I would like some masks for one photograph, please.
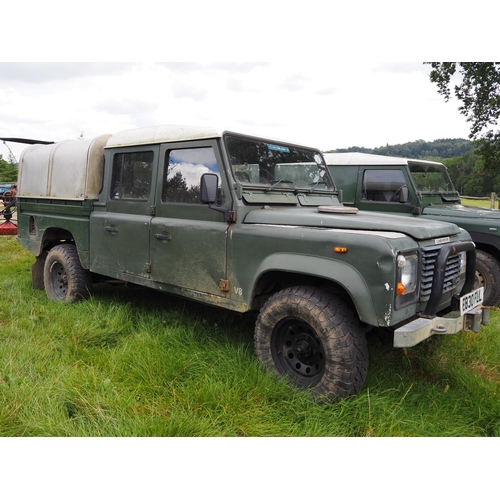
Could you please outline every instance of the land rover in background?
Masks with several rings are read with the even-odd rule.
[[[437,162],[359,153],[326,153],[325,158],[337,187],[343,191],[343,201],[346,206],[354,206],[362,210],[404,215],[413,218],[452,222],[467,230],[476,244],[476,287],[484,286],[484,305],[500,306],[500,211],[463,205],[444,164]]]
[[[356,393],[364,384],[368,367],[368,352],[365,333],[375,326],[394,330],[394,345],[408,348],[437,333],[450,335],[468,327],[477,331],[486,319],[481,303],[481,289],[474,289],[475,247],[468,233],[454,224],[376,213],[363,213],[342,204],[323,157],[317,149],[286,142],[207,128],[166,125],[102,135],[93,139],[34,145],[24,150],[20,159],[18,187],[18,241],[36,256],[32,271],[33,288],[44,289],[49,299],[70,302],[91,296],[94,283],[109,280],[136,284],[239,312],[256,311],[255,346],[258,358],[278,376],[287,376],[299,387],[311,387],[320,398],[342,398]]]

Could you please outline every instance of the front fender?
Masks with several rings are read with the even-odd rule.
[[[369,287],[357,269],[347,263],[337,262],[325,258],[303,255],[298,255],[283,253],[276,253],[266,257],[259,266],[256,274],[257,278],[251,294],[253,299],[256,284],[268,273],[282,273],[301,274],[327,280],[341,287],[350,297],[361,321],[375,326],[379,323],[375,305]]]

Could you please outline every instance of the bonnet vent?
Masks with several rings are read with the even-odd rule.
[[[341,205],[337,205],[339,206],[318,206],[318,212],[324,213],[345,214],[357,214],[358,212],[358,208],[354,207],[348,207]]]

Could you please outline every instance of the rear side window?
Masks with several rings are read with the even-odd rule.
[[[153,151],[140,151],[142,152],[119,153],[114,155],[110,198],[116,200],[148,201],[150,197],[154,156]]]

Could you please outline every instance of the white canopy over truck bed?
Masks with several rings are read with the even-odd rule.
[[[110,136],[108,133],[89,140],[69,140],[56,143],[52,145],[34,145],[24,150],[20,159],[20,163],[17,196],[27,198],[49,197],[56,199],[76,200],[97,199],[102,185],[104,159],[103,150]]]

